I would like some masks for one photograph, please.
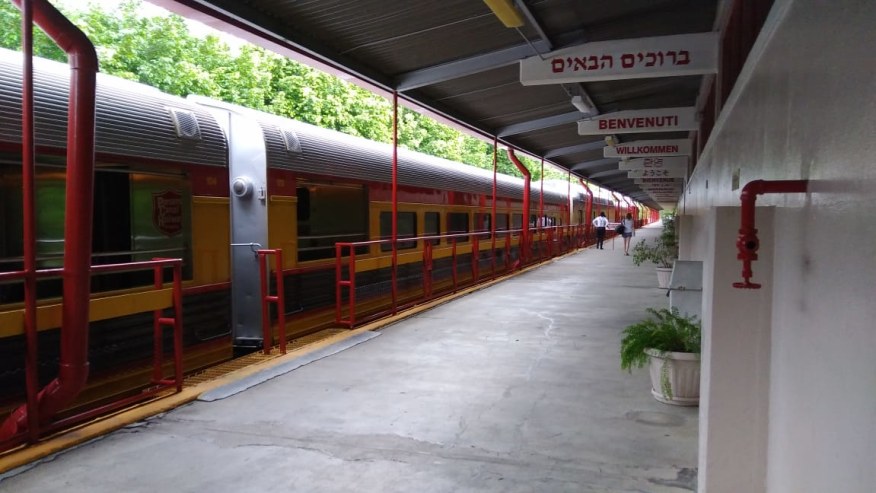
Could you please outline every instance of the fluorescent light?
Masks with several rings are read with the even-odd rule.
[[[491,9],[494,14],[502,23],[506,28],[513,28],[522,27],[524,23],[523,17],[519,10],[514,6],[511,0],[484,0],[484,3]]]
[[[577,95],[572,97],[571,102],[574,107],[583,113],[589,114],[594,113],[594,109],[592,104],[587,100],[585,100],[581,95]]]

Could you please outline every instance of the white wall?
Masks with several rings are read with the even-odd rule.
[[[714,206],[739,206],[739,190],[731,190],[733,172],[738,169],[741,185],[755,179],[811,179],[811,194],[759,195],[757,206],[775,205],[774,228],[759,233],[774,236],[774,277],[764,287],[772,297],[768,403],[769,415],[766,449],[766,491],[773,493],[873,492],[876,484],[876,2],[865,0],[777,0],[766,24],[698,165],[684,199],[684,213],[690,216],[689,256],[693,260],[735,264],[741,272],[741,263],[733,257],[709,258],[709,217]],[[702,416],[710,427],[721,426],[714,416]],[[723,358],[722,347],[714,345],[712,357]],[[754,282],[758,282],[758,261],[753,262]],[[755,453],[748,446],[739,446],[738,453]],[[715,303],[736,303],[715,297]]]

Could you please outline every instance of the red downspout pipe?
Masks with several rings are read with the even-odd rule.
[[[392,262],[391,277],[392,313],[394,316],[397,312],[397,214],[398,210],[397,191],[398,143],[398,92],[393,90],[393,123],[392,121],[393,135],[392,172],[391,200],[392,202],[392,218],[391,239],[392,247],[391,264]]]
[[[45,422],[71,402],[85,385],[89,371],[88,354],[88,337],[93,191],[96,75],[98,62],[94,47],[87,37],[46,0],[33,0],[33,16],[35,23],[67,53],[70,67],[70,94],[68,107],[66,212],[65,217],[65,248],[63,274],[63,292],[61,346],[58,376],[37,394],[38,422]],[[30,419],[25,405],[12,412],[0,429],[0,441],[9,439],[25,428]],[[20,8],[23,0],[12,0]]]
[[[618,222],[619,219],[620,201],[619,197],[613,192],[611,192],[611,194],[615,201],[615,210],[614,214],[615,218],[615,222]]]
[[[755,203],[757,195],[768,193],[806,193],[808,189],[808,180],[778,180],[774,181],[754,180],[745,185],[741,193],[741,223],[736,244],[738,250],[737,259],[742,260],[743,264],[742,276],[745,281],[733,283],[733,287],[747,289],[759,289],[761,284],[749,282],[752,275],[751,262],[758,259],[756,251],[760,248],[755,225]]]
[[[585,241],[590,238],[592,223],[591,214],[592,216],[593,193],[592,191],[583,179],[579,177],[579,182],[585,189],[588,194],[588,196],[585,208]]]
[[[531,175],[529,171],[519,160],[514,153],[513,149],[508,148],[507,153],[510,159],[524,177],[524,190],[523,199],[524,217],[522,223],[521,241],[522,245],[520,249],[522,264],[528,260],[529,242],[530,235],[529,228],[530,195]]]

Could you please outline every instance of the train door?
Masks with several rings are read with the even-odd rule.
[[[238,113],[233,106],[217,102],[198,101],[210,109],[226,135],[228,146],[230,194],[231,231],[230,257],[231,261],[232,331],[233,346],[236,353],[245,353],[262,348],[264,344],[272,345],[274,341],[263,341],[260,274],[257,250],[268,247],[267,176],[267,156],[263,130],[257,122]]]

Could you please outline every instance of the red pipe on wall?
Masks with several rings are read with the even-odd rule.
[[[530,196],[531,176],[529,171],[519,160],[514,153],[513,149],[508,148],[507,153],[510,159],[524,176],[524,194],[523,199],[524,217],[522,223],[521,241],[522,245],[520,249],[522,262],[523,264],[528,260],[529,254],[528,254],[530,242],[529,241],[530,236],[529,227]]]
[[[808,189],[808,180],[777,180],[773,181],[755,180],[744,186],[740,196],[741,204],[741,223],[736,243],[738,251],[737,258],[743,262],[742,276],[745,281],[733,283],[733,287],[745,289],[759,289],[762,285],[750,282],[752,275],[751,262],[758,259],[757,252],[759,248],[759,241],[755,224],[755,204],[757,195],[768,193],[806,193]]]
[[[88,336],[93,192],[96,74],[98,67],[98,59],[93,45],[81,31],[45,0],[33,0],[33,20],[67,54],[70,67],[70,94],[68,106],[67,159],[67,180],[65,208],[65,251],[64,256],[61,346],[58,376],[39,392],[37,397],[39,422],[44,422],[66,406],[76,397],[84,386],[88,375]],[[15,410],[0,427],[0,440],[10,439],[28,424],[27,406],[22,406]],[[20,8],[23,0],[12,0]]]

